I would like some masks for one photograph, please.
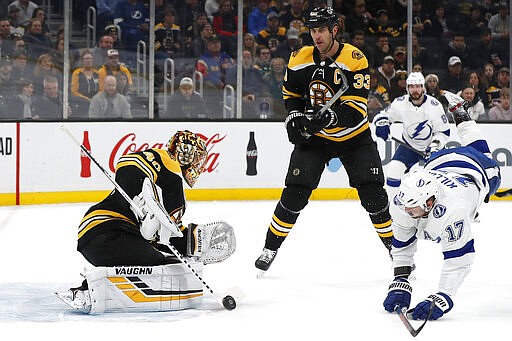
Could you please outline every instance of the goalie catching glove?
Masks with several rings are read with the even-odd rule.
[[[141,220],[140,232],[145,239],[152,241],[158,236],[159,242],[165,244],[169,243],[169,239],[173,237],[182,237],[183,235],[175,222],[173,222],[163,205],[162,192],[161,188],[152,182],[149,178],[145,178],[143,182],[141,193],[133,199],[134,203],[138,206],[144,215],[143,217],[139,217]]]

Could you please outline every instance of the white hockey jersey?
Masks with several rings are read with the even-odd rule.
[[[399,207],[400,203],[396,199],[391,206],[391,211],[393,218],[393,226],[394,238],[392,252],[394,268],[404,266],[412,266],[418,239],[425,239],[440,243],[444,259],[439,285],[439,291],[453,296],[469,272],[474,256],[473,238],[470,225],[483,201],[480,191],[472,178],[455,173],[442,171],[429,170],[430,174],[434,176],[439,184],[439,196],[428,216],[417,219],[410,217],[403,209]]]
[[[387,116],[389,123],[403,123],[402,139],[408,144],[416,150],[425,151],[433,140],[439,140],[444,147],[449,135],[449,123],[441,103],[435,98],[429,95],[424,95],[424,102],[419,106],[415,106],[409,98],[409,95],[404,95],[397,98],[383,111],[379,115]]]

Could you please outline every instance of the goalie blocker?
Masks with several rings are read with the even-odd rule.
[[[97,314],[108,312],[139,312],[180,310],[199,307],[202,303],[203,293],[203,285],[186,265],[176,260],[177,264],[171,264],[155,266],[132,266],[98,267],[88,270],[84,274],[86,285],[63,292],[55,293],[61,300],[72,308],[84,313]],[[229,224],[221,220],[216,222],[189,224],[189,245],[187,255],[187,262],[200,277],[204,265],[221,262],[233,254],[236,248],[236,241],[233,229]]]

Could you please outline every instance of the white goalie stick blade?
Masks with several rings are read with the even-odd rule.
[[[432,300],[427,317],[420,326],[416,329],[412,326],[409,320],[406,315],[406,309],[403,310],[398,306],[395,307],[395,311],[398,315],[401,321],[402,321],[406,328],[413,337],[416,337],[419,333],[424,327],[427,322],[430,318],[432,314],[435,304]]]

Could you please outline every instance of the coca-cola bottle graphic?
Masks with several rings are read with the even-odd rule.
[[[249,141],[247,146],[246,155],[247,164],[246,175],[253,176],[257,174],[257,170],[256,166],[257,160],[257,149],[254,134],[251,130],[250,134]]]
[[[91,176],[91,172],[90,167],[91,161],[87,155],[81,150],[80,153],[81,170],[80,175],[81,177],[86,178]],[[89,135],[88,131],[84,131],[83,134],[83,139],[82,144],[89,152],[91,149],[89,139]]]

